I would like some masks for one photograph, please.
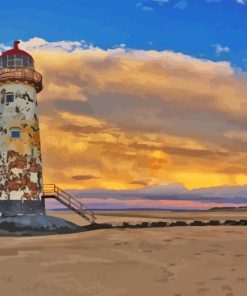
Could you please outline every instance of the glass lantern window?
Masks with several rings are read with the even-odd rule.
[[[33,60],[31,58],[24,56],[20,55],[16,54],[18,55],[8,55],[1,58],[0,59],[0,66],[1,68],[10,67],[21,67],[34,68]]]

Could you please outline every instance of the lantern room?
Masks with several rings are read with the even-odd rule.
[[[20,50],[18,46],[19,42],[20,41],[15,41],[14,44],[14,48],[3,53],[2,54],[0,58],[0,68],[5,68],[10,67],[8,68],[15,67],[19,67],[34,68],[34,62],[32,56],[26,52],[22,50]]]

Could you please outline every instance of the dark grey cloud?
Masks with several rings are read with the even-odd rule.
[[[89,115],[93,115],[94,113],[92,108],[89,102],[85,101],[81,101],[69,99],[63,99],[55,101],[54,102],[54,108],[60,111],[63,111],[71,113],[78,115],[82,114]]]
[[[93,134],[101,132],[105,130],[105,128],[104,127],[90,126],[92,125],[81,126],[69,124],[65,125],[63,125],[59,127],[60,130],[64,130],[63,131],[72,133],[77,134],[83,135],[84,134]]]
[[[231,166],[232,167],[227,167],[223,169],[218,171],[219,173],[230,174],[242,174],[247,175],[247,167]]]
[[[176,184],[178,185],[157,186],[136,190],[102,190],[98,189],[90,190],[70,190],[73,194],[79,198],[89,198],[106,199],[110,198],[118,200],[132,200],[136,199],[145,200],[153,200],[151,201],[160,200],[185,201],[190,201],[204,203],[217,203],[222,204],[226,203],[241,204],[247,204],[247,186],[221,186],[212,188],[188,190],[181,186],[182,185]]]
[[[74,175],[76,176],[71,176],[72,179],[80,181],[88,180],[98,178],[100,178],[92,175]]]
[[[147,186],[149,183],[149,181],[145,180],[136,180],[129,183],[135,185]]]

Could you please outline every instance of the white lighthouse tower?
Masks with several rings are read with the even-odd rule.
[[[42,189],[42,168],[39,127],[38,114],[37,99],[36,95],[42,90],[42,76],[34,69],[34,61],[31,55],[24,51],[18,48],[19,41],[15,41],[13,49],[3,52],[0,56],[0,212],[2,216],[13,216],[21,214],[39,214],[45,212],[44,202],[42,198],[43,194]]]

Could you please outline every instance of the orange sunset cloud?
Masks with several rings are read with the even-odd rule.
[[[74,44],[69,42],[49,43],[42,39],[35,38],[22,43],[22,48],[30,51],[36,62],[37,69],[42,73],[44,80],[44,89],[39,96],[40,119],[45,182],[56,183],[64,188],[78,189],[89,188],[124,189],[136,189],[159,184],[179,183],[188,189],[226,185],[242,185],[247,183],[247,171],[244,166],[247,156],[246,148],[247,144],[246,116],[247,110],[247,81],[245,75],[235,71],[228,62],[216,62],[194,58],[183,54],[167,51],[148,51],[125,49],[113,49],[105,50],[78,42]]]

